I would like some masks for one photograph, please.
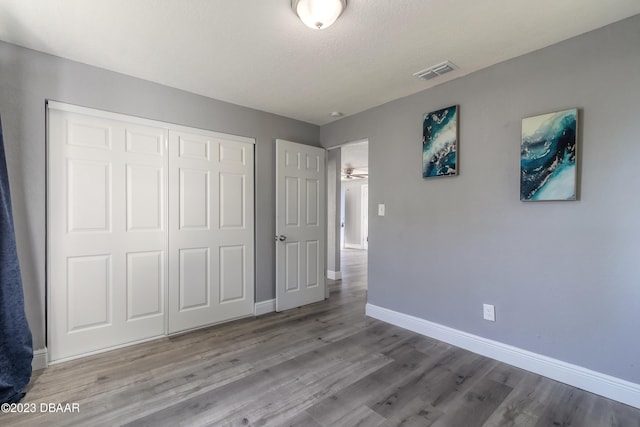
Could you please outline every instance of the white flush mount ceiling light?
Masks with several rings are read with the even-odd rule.
[[[291,4],[292,8],[304,24],[313,29],[323,29],[328,27],[333,24],[346,8],[347,0],[292,0]]]

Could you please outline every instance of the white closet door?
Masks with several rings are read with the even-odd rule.
[[[169,306],[169,332],[174,333],[252,314],[254,301],[254,259],[253,144],[213,136],[182,131],[170,131],[169,229],[170,255]]]
[[[49,320],[50,358],[54,361],[165,334],[165,316],[167,221],[166,195],[167,179],[166,154],[167,130],[51,109],[49,113],[48,183]]]

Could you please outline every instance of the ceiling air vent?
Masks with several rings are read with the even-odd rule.
[[[454,64],[449,61],[446,61],[417,72],[412,75],[415,77],[424,80],[428,80],[439,76],[454,70],[458,68]]]

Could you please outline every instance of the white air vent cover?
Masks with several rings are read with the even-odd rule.
[[[424,80],[428,80],[457,69],[455,65],[449,61],[446,61],[417,72],[412,75],[415,77]]]

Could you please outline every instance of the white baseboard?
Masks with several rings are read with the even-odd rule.
[[[327,270],[327,278],[331,280],[341,280],[342,276],[340,271],[337,271]]]
[[[363,249],[362,245],[361,244],[357,244],[345,243],[344,246],[345,249]]]
[[[32,371],[44,369],[48,367],[48,352],[46,346],[45,348],[39,349],[34,351],[32,363]]]
[[[268,313],[275,312],[276,308],[275,298],[270,300],[268,300],[255,303],[254,311],[254,315],[257,316],[263,315]]]
[[[585,368],[505,344],[468,333],[412,316],[370,304],[366,305],[366,315],[403,328],[471,351],[570,385],[640,409],[640,385]]]

